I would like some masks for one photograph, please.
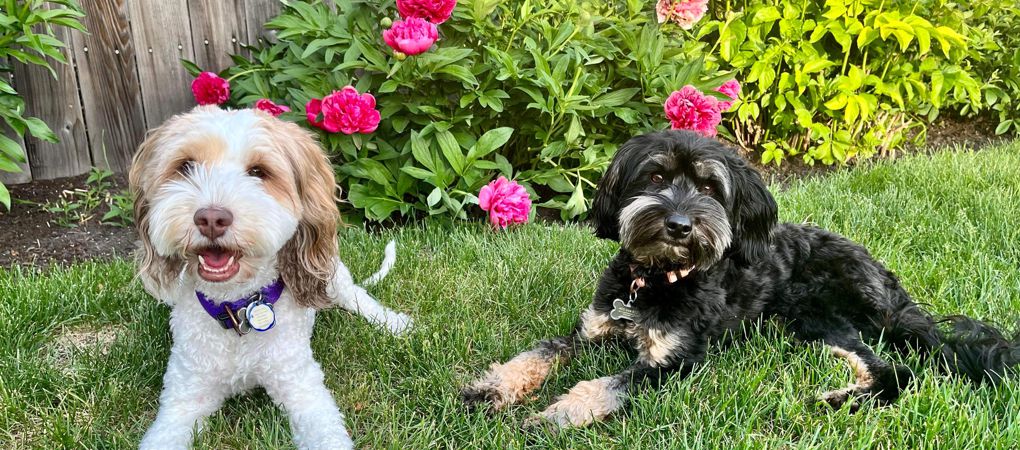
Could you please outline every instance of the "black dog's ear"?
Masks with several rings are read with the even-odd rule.
[[[625,187],[628,167],[634,163],[639,157],[635,154],[647,147],[645,141],[648,136],[638,136],[629,140],[618,149],[612,161],[598,184],[596,193],[590,212],[589,218],[595,229],[595,235],[600,238],[620,241],[618,217],[621,199]]]
[[[733,243],[731,247],[744,262],[754,262],[766,256],[771,244],[773,230],[778,221],[778,206],[759,173],[747,164],[745,160],[734,153],[726,158],[732,180],[733,190],[732,209]]]

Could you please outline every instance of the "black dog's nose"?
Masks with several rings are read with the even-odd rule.
[[[690,220],[686,215],[674,214],[665,219],[665,225],[669,235],[674,238],[684,238],[688,236],[692,230],[692,226]]]

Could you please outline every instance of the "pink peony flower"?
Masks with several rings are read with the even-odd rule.
[[[527,223],[531,207],[531,201],[529,195],[523,186],[514,181],[509,180],[501,176],[481,189],[478,198],[480,207],[489,213],[489,221],[496,228],[504,229],[511,224]]]
[[[672,129],[682,129],[695,131],[706,136],[715,136],[717,132],[716,128],[721,120],[721,115],[718,102],[714,97],[705,95],[693,86],[688,85],[671,94],[664,104],[664,108],[667,118],[671,121]]]
[[[230,85],[228,81],[211,72],[203,72],[193,80],[191,87],[196,102],[200,105],[218,105],[224,103],[229,99]]]
[[[282,105],[277,105],[272,101],[268,99],[263,98],[258,100],[254,105],[255,109],[263,111],[268,113],[276,117],[284,113],[291,111],[289,107]]]
[[[416,55],[424,52],[428,50],[438,38],[438,30],[436,25],[420,18],[410,18],[403,20],[399,20],[393,23],[392,27],[383,31],[383,38],[386,44],[398,52],[408,55]]]
[[[730,80],[724,83],[715,90],[726,95],[732,100],[729,101],[719,100],[718,106],[721,112],[725,112],[730,109],[735,101],[738,100],[741,90],[741,85],[736,79]]]
[[[335,91],[321,99],[312,99],[306,105],[306,117],[312,125],[332,133],[341,132],[345,134],[361,133],[366,134],[371,133],[376,130],[381,119],[379,111],[375,109],[376,104],[374,96],[369,93],[361,94],[352,86],[347,86],[339,91]]]
[[[440,24],[449,19],[456,5],[456,0],[397,0],[396,5],[401,17],[405,19],[412,18],[419,18],[424,19],[435,24]]]
[[[659,23],[670,21],[675,23],[685,30],[691,29],[695,23],[699,21],[707,11],[708,0],[658,0],[656,7],[657,18]]]

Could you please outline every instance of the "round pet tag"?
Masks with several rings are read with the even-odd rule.
[[[264,303],[253,303],[246,308],[246,316],[247,322],[254,330],[262,332],[267,331],[275,325],[275,314],[271,305]]]

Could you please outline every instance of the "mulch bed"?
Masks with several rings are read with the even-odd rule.
[[[60,220],[59,214],[47,212],[39,205],[60,200],[62,191],[85,187],[87,175],[61,179],[36,181],[25,184],[9,186],[14,202],[10,211],[0,212],[0,267],[27,266],[47,267],[52,264],[67,265],[74,262],[92,259],[108,259],[115,256],[129,257],[137,240],[134,228],[99,224],[99,219],[105,211],[97,211],[95,217],[84,223],[78,223],[73,227],[65,227],[57,224]],[[121,178],[114,181],[118,189],[123,188],[126,182]]]
[[[128,257],[133,252],[137,237],[134,229],[100,224],[98,219],[105,211],[97,211],[94,217],[73,227],[59,226],[59,214],[44,211],[39,205],[60,200],[62,191],[85,187],[87,175],[76,177],[39,181],[9,187],[15,202],[10,212],[0,212],[0,267],[7,268],[18,265],[45,268],[53,264],[62,265],[92,259],[107,259],[115,256]],[[926,147],[907,149],[899,154],[938,151],[958,146],[977,149],[1006,139],[994,135],[994,124],[987,120],[962,120],[947,116],[934,126],[929,127]],[[759,164],[757,155],[744,155],[762,172],[766,179],[785,186],[791,181],[825,174],[837,169],[831,166],[805,164],[798,158],[790,158],[780,166]],[[558,220],[558,212],[540,211],[540,217],[549,220]],[[113,180],[117,191],[125,186],[124,177],[118,177]]]

